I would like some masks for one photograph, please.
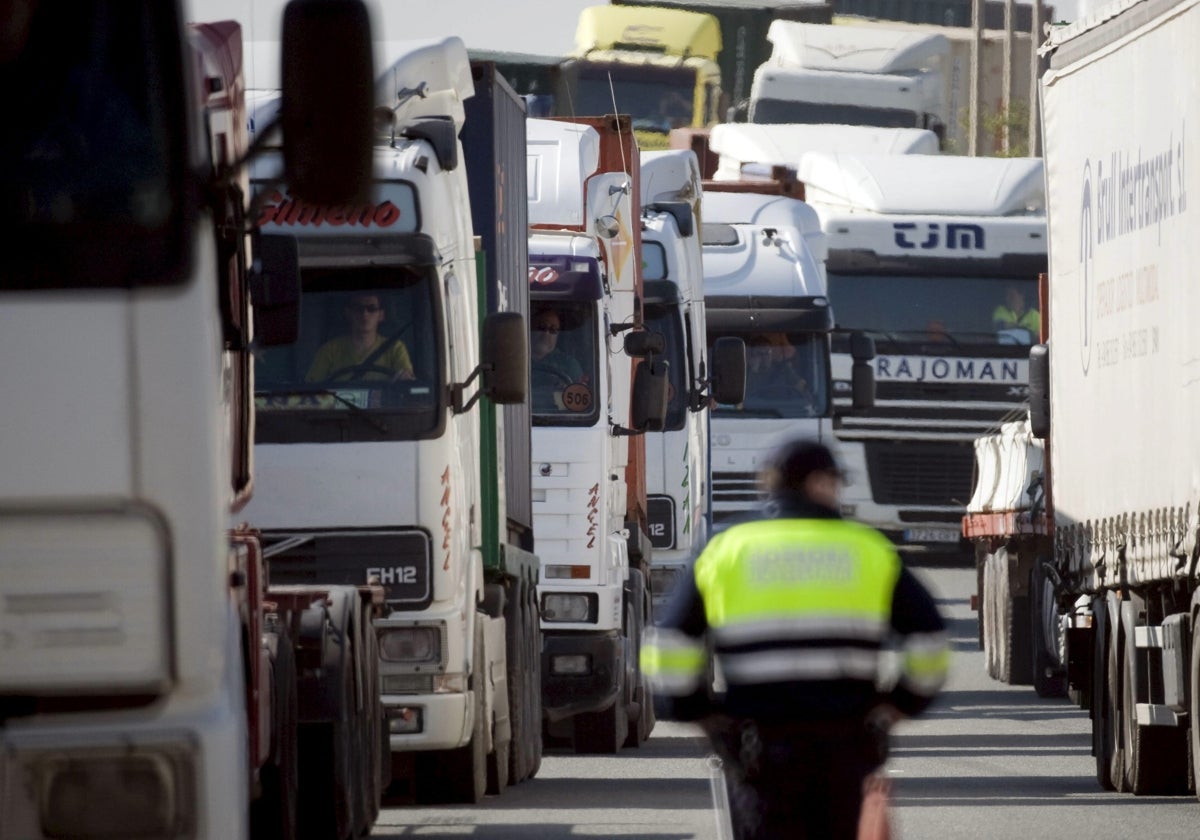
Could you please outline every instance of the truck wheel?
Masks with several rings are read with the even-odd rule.
[[[273,679],[272,718],[272,745],[270,761],[260,770],[262,793],[251,805],[252,836],[266,840],[292,840],[296,836],[298,796],[297,729],[298,711],[297,686],[294,650],[290,638],[284,629],[275,637],[274,654],[271,661]]]
[[[994,556],[994,568],[993,581],[996,586],[998,605],[998,627],[1001,644],[997,664],[1000,681],[1013,685],[1029,685],[1032,681],[1029,598],[1012,594],[1011,581],[1009,571],[1010,559],[1006,549],[998,549]]]
[[[486,678],[483,650],[483,634],[477,621],[472,681],[473,686],[474,720],[472,735],[469,742],[462,747],[441,754],[435,766],[439,772],[435,774],[435,778],[440,776],[439,790],[426,790],[436,798],[429,801],[440,799],[450,803],[463,804],[475,804],[482,800],[487,788],[488,760],[486,749],[486,728],[489,724],[486,713],[483,682]]]
[[[574,729],[574,748],[576,753],[609,754],[617,754],[628,736],[628,722],[625,705],[622,701],[623,692],[618,692],[617,697],[608,709],[598,712],[580,714],[573,719]]]
[[[1032,651],[1031,658],[1033,686],[1037,695],[1044,698],[1065,697],[1067,688],[1065,670],[1059,646],[1059,628],[1057,604],[1052,583],[1043,566],[1044,557],[1037,557],[1030,572],[1029,596],[1030,606]]]
[[[527,778],[533,779],[539,771],[543,754],[542,719],[543,714],[542,699],[542,652],[543,640],[535,586],[531,583],[526,590],[526,618],[529,630],[524,640],[530,690],[528,694],[529,710],[528,719],[530,723],[528,731],[530,753]]]
[[[1124,669],[1122,675],[1122,715],[1124,742],[1125,774],[1129,790],[1136,795],[1161,794],[1183,794],[1187,792],[1187,732],[1179,727],[1143,726],[1137,723],[1136,702],[1149,694],[1143,690],[1135,673],[1135,664],[1139,655],[1131,632],[1125,632]]]
[[[1125,777],[1124,754],[1121,744],[1121,657],[1119,651],[1121,640],[1118,614],[1103,600],[1097,600],[1097,610],[1104,611],[1104,626],[1097,629],[1096,635],[1093,691],[1094,707],[1093,717],[1094,750],[1098,783],[1106,790],[1125,791]]]
[[[1193,778],[1193,787],[1199,799],[1200,797],[1200,782],[1196,778],[1200,773],[1200,712],[1200,621],[1198,616],[1192,615],[1191,649],[1189,675],[1190,688],[1189,699],[1189,729],[1190,761]]]

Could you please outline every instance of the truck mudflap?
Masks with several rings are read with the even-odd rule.
[[[542,682],[543,708],[546,718],[553,722],[584,713],[601,711],[608,708],[618,699],[624,662],[624,641],[616,630],[602,633],[544,633],[542,657]]]

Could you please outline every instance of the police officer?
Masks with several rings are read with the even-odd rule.
[[[767,838],[856,838],[865,780],[884,761],[886,735],[877,724],[921,713],[941,688],[949,665],[945,626],[931,595],[903,565],[892,544],[874,529],[841,519],[839,497],[843,476],[828,448],[815,441],[789,442],[774,455],[762,477],[770,498],[763,518],[730,527],[713,538],[694,563],[691,576],[681,579],[658,624],[648,632],[641,651],[642,667],[663,699],[668,717],[701,721],[724,765],[734,836],[740,840]],[[892,639],[900,646],[899,678],[881,690],[881,649]],[[727,685],[722,698],[712,691],[714,664]]]

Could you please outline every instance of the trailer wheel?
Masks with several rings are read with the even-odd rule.
[[[1030,657],[1031,652],[1029,598],[1022,596],[1013,596],[1010,582],[1008,552],[1003,547],[988,555],[984,579],[985,595],[991,615],[988,619],[988,629],[993,644],[988,656],[989,674],[999,681],[1015,685],[1030,684],[1032,680]]]
[[[1057,604],[1052,583],[1043,566],[1045,558],[1038,556],[1031,567],[1029,589],[1032,649],[1031,653],[1032,679],[1035,692],[1040,698],[1055,698],[1065,696],[1067,689],[1065,669],[1059,642],[1059,630]]]
[[[1189,699],[1189,763],[1191,767],[1193,788],[1198,798],[1200,798],[1200,780],[1196,780],[1200,772],[1200,701],[1200,621],[1200,617],[1192,615],[1192,626],[1189,677],[1190,688]]]
[[[275,636],[274,653],[271,659],[273,681],[272,714],[273,719],[271,756],[269,761],[260,771],[262,794],[251,804],[251,823],[253,836],[265,840],[292,840],[296,836],[298,796],[297,728],[298,714],[297,685],[294,648],[286,631],[281,629]]]
[[[1129,790],[1136,795],[1160,794],[1175,795],[1187,793],[1187,753],[1188,743],[1186,731],[1178,727],[1144,726],[1137,724],[1136,703],[1150,696],[1145,684],[1145,668],[1141,680],[1135,672],[1139,654],[1134,642],[1132,627],[1126,627],[1123,662],[1122,685],[1122,718],[1124,741],[1125,773]]]
[[[1103,789],[1113,791],[1125,791],[1124,755],[1121,745],[1121,732],[1120,707],[1121,703],[1119,642],[1120,638],[1119,617],[1103,598],[1094,602],[1094,614],[1098,620],[1095,636],[1093,678],[1093,711],[1092,715],[1093,743],[1097,779]]]

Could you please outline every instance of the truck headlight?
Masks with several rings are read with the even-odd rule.
[[[381,656],[385,661],[413,664],[440,664],[442,655],[441,632],[440,627],[424,626],[380,629],[379,634]]]
[[[195,827],[194,780],[190,761],[181,751],[155,748],[135,751],[99,751],[90,755],[57,756],[37,761],[36,772],[39,779],[39,812],[42,834],[56,838],[169,837],[193,837]]]
[[[595,622],[598,608],[598,599],[595,593],[563,593],[547,593],[543,595],[541,613],[544,620],[550,622]]]

